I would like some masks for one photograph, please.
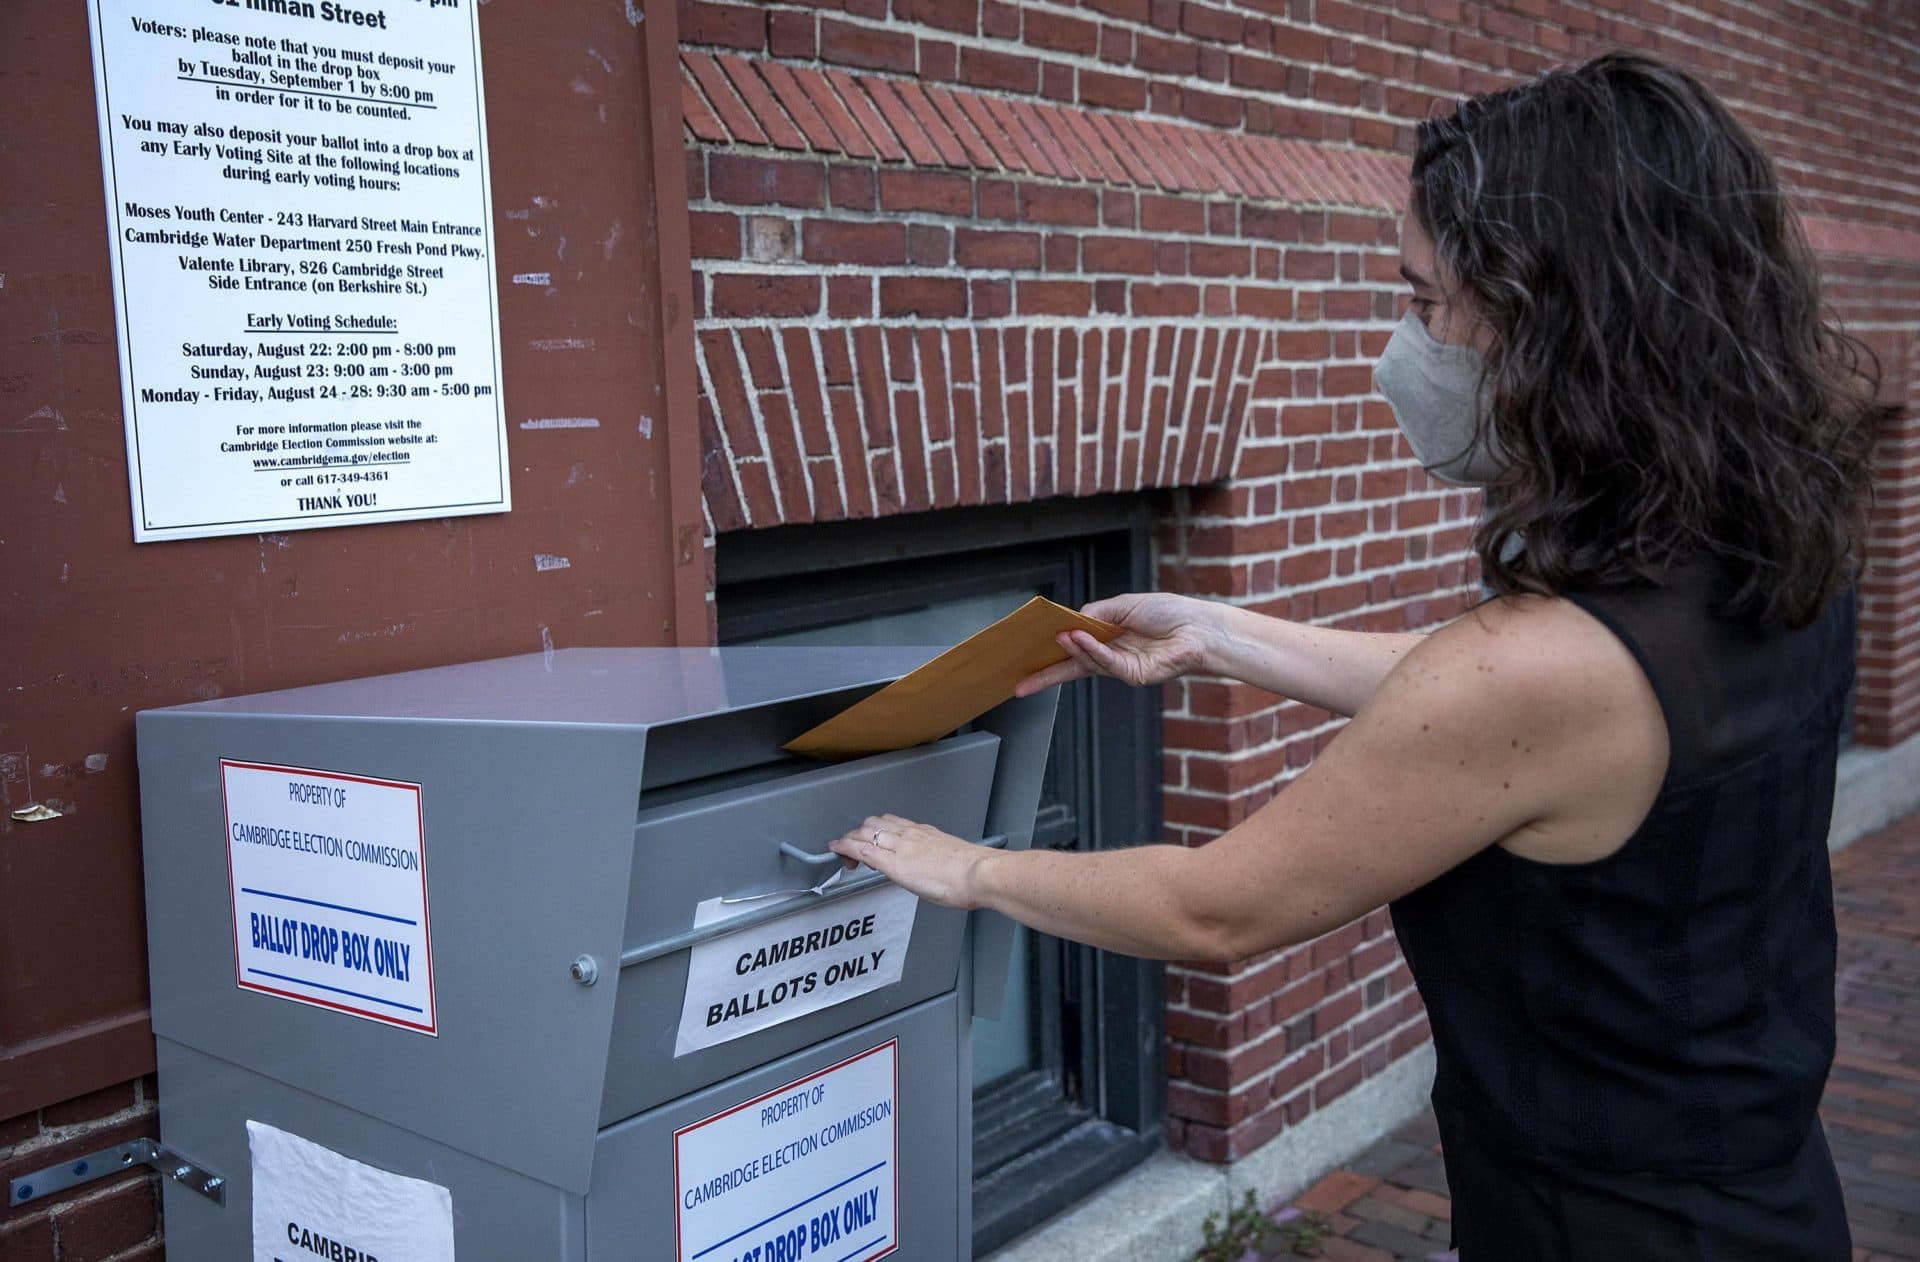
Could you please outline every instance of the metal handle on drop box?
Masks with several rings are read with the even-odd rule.
[[[810,866],[821,866],[841,861],[841,856],[830,850],[817,854],[804,851],[790,842],[782,842],[778,848],[780,853]],[[1004,834],[983,839],[977,844],[991,848],[1003,848],[1007,842]]]
[[[831,850],[816,854],[804,851],[790,842],[782,842],[778,848],[780,853],[810,866],[822,866],[840,861],[841,856]]]
[[[623,951],[618,964],[623,969],[687,949],[704,942],[775,919],[795,909],[798,904],[816,905],[841,899],[870,889],[886,881],[885,877],[876,872],[818,894],[802,893],[726,919],[687,930],[669,937]],[[996,834],[973,844],[991,848],[1003,848],[1007,842],[1006,834]],[[837,860],[841,857],[828,851],[827,858]],[[791,843],[782,843],[783,850]]]

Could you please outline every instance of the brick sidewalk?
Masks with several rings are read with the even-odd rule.
[[[1920,1262],[1920,812],[1856,842],[1833,859],[1839,932],[1837,1054],[1821,1113],[1843,1183],[1858,1262]],[[1341,1262],[1437,1262],[1448,1259],[1449,1203],[1432,1117],[1425,1114],[1272,1214],[1279,1227],[1261,1258],[1280,1260],[1306,1256]]]

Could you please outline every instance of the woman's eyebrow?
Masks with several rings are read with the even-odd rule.
[[[1403,260],[1399,265],[1399,272],[1403,278],[1413,285],[1432,288],[1431,282],[1421,275],[1410,268]]]

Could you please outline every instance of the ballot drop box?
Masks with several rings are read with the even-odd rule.
[[[944,740],[831,763],[783,754],[782,744],[933,656],[922,649],[566,650],[174,707],[137,716],[153,1022],[157,1040],[160,1141],[221,1187],[220,1202],[175,1179],[163,1181],[170,1258],[426,1262],[799,1262],[970,1257],[970,1017],[997,1013],[1011,946],[1010,922],[926,904],[866,869],[845,873],[827,844],[871,814],[896,813],[989,846],[1029,844],[1051,732],[1054,694],[1004,702]]]

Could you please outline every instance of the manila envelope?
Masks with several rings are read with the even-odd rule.
[[[900,749],[940,738],[1011,697],[1015,684],[1032,673],[1068,658],[1054,638],[1059,632],[1078,628],[1107,643],[1124,632],[1120,626],[1082,615],[1042,597],[1038,597],[939,656],[786,744],[785,750],[821,758],[844,758]]]

